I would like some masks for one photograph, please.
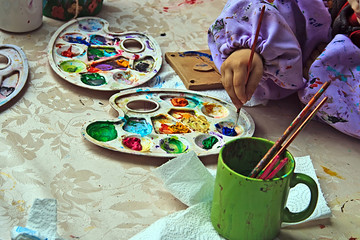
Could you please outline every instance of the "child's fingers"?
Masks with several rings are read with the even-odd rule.
[[[221,80],[224,88],[228,94],[231,100],[237,108],[241,108],[242,106],[242,102],[237,98],[234,87],[233,82],[233,71],[230,69],[224,69],[226,70],[222,70],[222,76]]]
[[[235,93],[237,97],[241,102],[243,104],[245,104],[246,103],[248,99],[246,93],[246,72],[247,74],[246,68],[242,67],[242,68],[235,69],[233,73],[233,84]]]

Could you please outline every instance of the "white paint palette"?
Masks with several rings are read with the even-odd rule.
[[[91,121],[84,124],[81,131],[85,139],[99,146],[113,150],[132,154],[162,157],[176,156],[182,153],[193,150],[200,156],[217,154],[226,141],[239,137],[251,137],[255,130],[254,120],[243,108],[240,112],[238,122],[236,109],[232,104],[194,91],[186,90],[160,89],[145,88],[121,91],[110,98],[110,104],[120,115],[117,119]]]
[[[69,21],[57,30],[49,42],[48,56],[51,67],[58,75],[67,81],[78,86],[90,89],[106,91],[121,90],[127,89],[138,86],[146,82],[156,75],[161,68],[162,60],[162,56],[160,47],[152,37],[143,33],[133,32],[114,33],[109,31],[109,23],[103,19],[95,17],[84,17]]]
[[[20,47],[13,45],[9,44],[0,45],[0,106],[4,105],[16,96],[23,88],[27,80],[29,71],[28,61],[25,54]]]

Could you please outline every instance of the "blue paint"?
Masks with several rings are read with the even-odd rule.
[[[211,55],[204,53],[196,51],[185,51],[187,52],[183,52],[183,54],[179,54],[179,56],[184,57],[187,55],[196,55],[202,57],[206,57],[211,61],[213,61],[213,59]]]
[[[123,118],[125,119],[125,123],[123,127],[123,128],[125,131],[137,134],[139,134],[143,137],[151,133],[152,131],[152,125],[148,123],[145,119],[133,118]]]
[[[326,70],[329,71],[333,72],[335,75],[335,77],[339,77],[339,81],[340,80],[344,82],[347,82],[347,77],[343,74],[342,74],[335,69],[329,66],[328,66]]]

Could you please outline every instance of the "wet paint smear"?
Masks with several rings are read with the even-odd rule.
[[[81,81],[85,84],[92,86],[98,86],[106,84],[106,82],[105,77],[98,73],[84,73],[86,74],[81,74]]]
[[[86,70],[86,64],[84,62],[77,60],[68,60],[70,61],[65,61],[60,63],[60,68],[64,71],[70,73],[78,73],[83,71]]]
[[[164,140],[161,140],[160,143],[161,148],[168,153],[172,153],[176,154],[185,152],[187,150],[187,146],[181,142],[181,141],[174,137],[173,138],[169,138]]]
[[[124,130],[128,132],[139,134],[143,137],[151,133],[152,131],[152,126],[144,119],[132,118],[128,118],[125,123],[123,127]]]
[[[323,169],[323,171],[331,176],[332,176],[336,177],[340,179],[345,179],[339,175],[337,175],[339,174],[335,172],[326,167],[322,166],[321,166]]]
[[[139,138],[135,137],[126,137],[122,140],[122,144],[127,147],[133,150],[137,151],[141,151],[142,149],[141,140]]]
[[[94,60],[98,60],[104,57],[108,57],[116,55],[117,53],[115,48],[100,48],[88,47],[87,51],[88,59],[88,60],[92,61]]]
[[[213,61],[212,56],[208,54],[202,52],[194,51],[185,51],[187,52],[182,53],[184,54],[178,55],[182,57],[187,56],[193,56],[206,57],[211,61]]]
[[[100,122],[95,122],[90,124],[86,129],[87,134],[96,140],[103,142],[105,142],[113,140],[117,138],[117,132],[113,123],[106,121],[102,121]]]
[[[150,64],[143,62],[141,62],[135,65],[135,70],[139,71],[140,72],[147,72],[147,70],[150,65]]]
[[[160,133],[171,134],[189,133],[190,131],[186,126],[179,122],[177,122],[177,123],[173,125],[161,124],[161,127],[159,129]]]
[[[79,55],[73,52],[72,51],[72,46],[71,46],[65,51],[61,52],[61,54],[62,56],[71,58],[76,56]]]
[[[172,105],[175,106],[183,107],[188,105],[188,103],[187,99],[183,98],[172,98],[171,101]]]
[[[225,126],[221,126],[218,122],[216,125],[215,123],[215,126],[218,130],[220,132],[224,135],[227,136],[235,136],[237,135],[237,131],[236,133],[235,128],[230,128]]]
[[[207,138],[202,141],[203,147],[205,149],[211,149],[218,141],[218,139],[216,137],[212,136],[208,138]]]

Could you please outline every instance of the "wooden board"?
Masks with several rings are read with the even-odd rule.
[[[165,59],[175,71],[179,76],[183,82],[186,88],[190,90],[203,90],[216,89],[223,88],[221,81],[221,77],[213,61],[209,50],[200,50],[196,51],[176,52],[165,52]]]

